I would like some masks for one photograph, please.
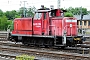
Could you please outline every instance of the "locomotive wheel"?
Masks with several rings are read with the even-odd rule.
[[[72,46],[72,44],[68,39],[66,45],[70,47]],[[74,44],[73,43],[73,45],[74,45]]]
[[[22,41],[22,45],[23,44],[27,46],[28,45],[27,42],[27,38],[23,37]]]
[[[31,39],[29,43],[30,43],[30,46],[35,46],[35,42],[37,42],[33,39]]]
[[[44,40],[42,39],[40,39],[39,43],[39,47],[45,47],[44,44]]]
[[[53,40],[49,39],[45,39],[44,43],[45,47],[47,47],[48,49],[48,47],[52,48],[53,46]]]
[[[52,40],[48,40],[48,47],[52,47],[53,45],[53,41]]]

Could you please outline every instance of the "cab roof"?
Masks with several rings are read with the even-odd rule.
[[[53,10],[45,9],[38,9],[39,10],[35,11],[37,13],[48,12],[54,11],[59,9],[51,9]],[[66,10],[62,10],[64,12],[68,12]]]
[[[45,12],[50,12],[52,10],[38,10],[34,12],[38,13]]]

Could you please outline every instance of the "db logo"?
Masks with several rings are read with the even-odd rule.
[[[33,23],[33,25],[41,25],[41,23]]]

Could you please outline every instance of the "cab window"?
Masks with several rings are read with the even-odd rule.
[[[40,19],[41,17],[41,13],[36,13],[34,17],[34,19]]]

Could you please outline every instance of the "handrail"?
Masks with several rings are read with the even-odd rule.
[[[55,33],[54,32],[55,38],[54,37],[55,42],[54,40],[54,45],[56,45],[56,29],[55,31],[56,27],[56,26],[54,25],[49,25],[49,27],[52,26],[50,27],[55,27],[54,29]]]

